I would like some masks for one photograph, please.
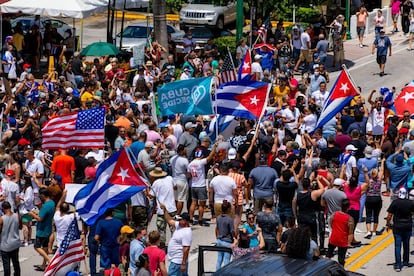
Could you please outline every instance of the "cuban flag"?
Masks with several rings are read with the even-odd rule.
[[[358,91],[352,82],[346,70],[342,68],[342,70],[334,84],[326,101],[317,123],[315,129],[321,128],[348,104],[354,97],[354,96],[358,95]]]
[[[389,89],[390,88],[385,87],[381,87],[380,89],[380,93],[383,97],[383,104],[382,102],[383,107],[388,108],[394,111],[395,113],[394,101],[393,97],[394,95],[394,91]]]
[[[238,71],[238,80],[250,80],[252,76],[251,75],[251,51],[249,48],[245,56],[244,55],[243,61]]]
[[[247,81],[241,81],[237,82],[231,82],[221,85],[216,92],[216,99],[215,101],[217,114],[224,115],[230,115],[241,118],[250,119],[258,119],[262,116],[266,106],[267,106],[268,96],[270,88],[269,84],[265,82]]]
[[[234,131],[235,127],[239,125],[239,121],[235,120],[235,116],[227,115],[216,115],[211,121],[208,128],[206,130],[207,135],[208,135],[213,142],[217,139],[217,134],[222,135],[224,138],[226,140],[232,136]]]
[[[107,209],[115,207],[131,198],[135,194],[144,190],[147,186],[146,180],[141,177],[135,170],[126,151],[122,149],[103,162],[98,168],[96,175],[96,179],[80,190],[74,197],[74,204],[79,215],[87,225],[92,225]]]

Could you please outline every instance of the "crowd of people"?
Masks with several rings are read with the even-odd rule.
[[[323,26],[323,15],[320,22],[303,28],[297,23],[288,36],[279,23],[269,40],[276,50],[260,49],[253,54],[252,73],[256,80],[271,82],[272,88],[269,100],[274,116],[258,121],[237,118],[237,125],[230,137],[218,136],[213,142],[206,132],[213,116],[190,116],[179,114],[153,117],[157,87],[171,81],[220,73],[223,62],[212,39],[202,50],[191,38],[191,31],[186,32],[186,55],[181,74],[177,72],[176,56],[170,55],[164,63],[159,54],[147,54],[145,64],[137,65],[134,74],[126,74],[116,57],[100,57],[87,65],[79,52],[73,52],[70,45],[53,50],[58,41],[73,41],[69,36],[49,42],[48,25],[43,34],[37,34],[39,27],[35,23],[26,36],[39,38],[37,48],[18,38],[21,31],[18,26],[6,39],[3,51],[3,83],[0,91],[3,129],[0,148],[0,198],[3,215],[0,219],[0,246],[5,275],[11,275],[10,260],[16,275],[21,275],[18,259],[20,246],[33,246],[42,259],[36,270],[44,271],[53,253],[61,244],[74,215],[65,199],[65,185],[69,183],[87,183],[96,178],[97,167],[114,152],[127,148],[134,163],[140,163],[152,186],[113,209],[108,209],[95,225],[82,227],[81,234],[88,255],[91,276],[99,273],[96,256],[100,251],[100,266],[109,275],[168,275],[187,275],[193,230],[215,231],[217,245],[232,248],[234,258],[261,250],[272,253],[286,253],[289,257],[313,260],[323,255],[331,259],[337,246],[339,263],[344,266],[347,248],[361,246],[354,233],[358,223],[366,229],[365,240],[382,234],[384,229],[379,218],[383,196],[391,196],[392,203],[388,210],[386,229],[392,228],[397,248],[404,247],[403,261],[396,249],[396,272],[409,265],[409,241],[412,231],[411,213],[414,209],[414,198],[412,166],[414,153],[414,120],[408,110],[401,117],[386,108],[383,96],[373,90],[366,100],[360,93],[339,113],[321,128],[315,129],[318,118],[328,97],[327,84],[330,80],[325,64],[329,44]],[[105,148],[43,150],[41,129],[45,122],[53,117],[101,106],[106,108]],[[332,24],[334,62],[343,63],[343,17],[339,15]],[[38,70],[41,51],[47,55],[56,55],[56,70],[36,79],[30,69]],[[240,63],[248,48],[245,40],[241,40],[235,54],[236,65]],[[219,253],[216,268],[231,262],[231,253]],[[296,79],[294,73],[301,68],[306,72],[301,80]],[[34,53],[29,57],[18,41],[22,42]],[[148,230],[152,217],[156,222],[156,230]],[[150,52],[159,48],[154,40]],[[258,34],[254,29],[251,40],[255,41]],[[36,228],[34,243],[32,237],[33,224]],[[167,241],[167,224],[172,237]],[[23,240],[18,235],[22,228]]]

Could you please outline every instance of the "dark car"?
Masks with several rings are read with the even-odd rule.
[[[364,274],[347,271],[340,265],[336,261],[327,259],[322,259],[315,261],[307,261],[303,259],[296,259],[290,258],[284,255],[274,254],[264,254],[260,253],[245,255],[238,259],[232,261],[227,265],[215,272],[209,272],[205,271],[204,257],[206,252],[211,251],[222,251],[231,252],[231,249],[222,247],[210,246],[199,246],[198,272],[198,276],[210,275],[241,276],[257,276],[280,275],[309,276],[313,275],[322,276],[335,276],[356,275],[360,276]]]

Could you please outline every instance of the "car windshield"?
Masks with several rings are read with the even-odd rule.
[[[213,35],[210,29],[206,28],[195,28],[190,31],[192,31],[192,35],[194,38],[198,38],[207,39],[213,37]]]
[[[129,26],[125,28],[123,32],[123,37],[126,38],[147,38],[150,34],[152,30],[152,27],[138,26]]]

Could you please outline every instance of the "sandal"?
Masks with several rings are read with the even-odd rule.
[[[45,271],[46,267],[44,266],[36,266],[34,269],[34,270],[39,271]]]

